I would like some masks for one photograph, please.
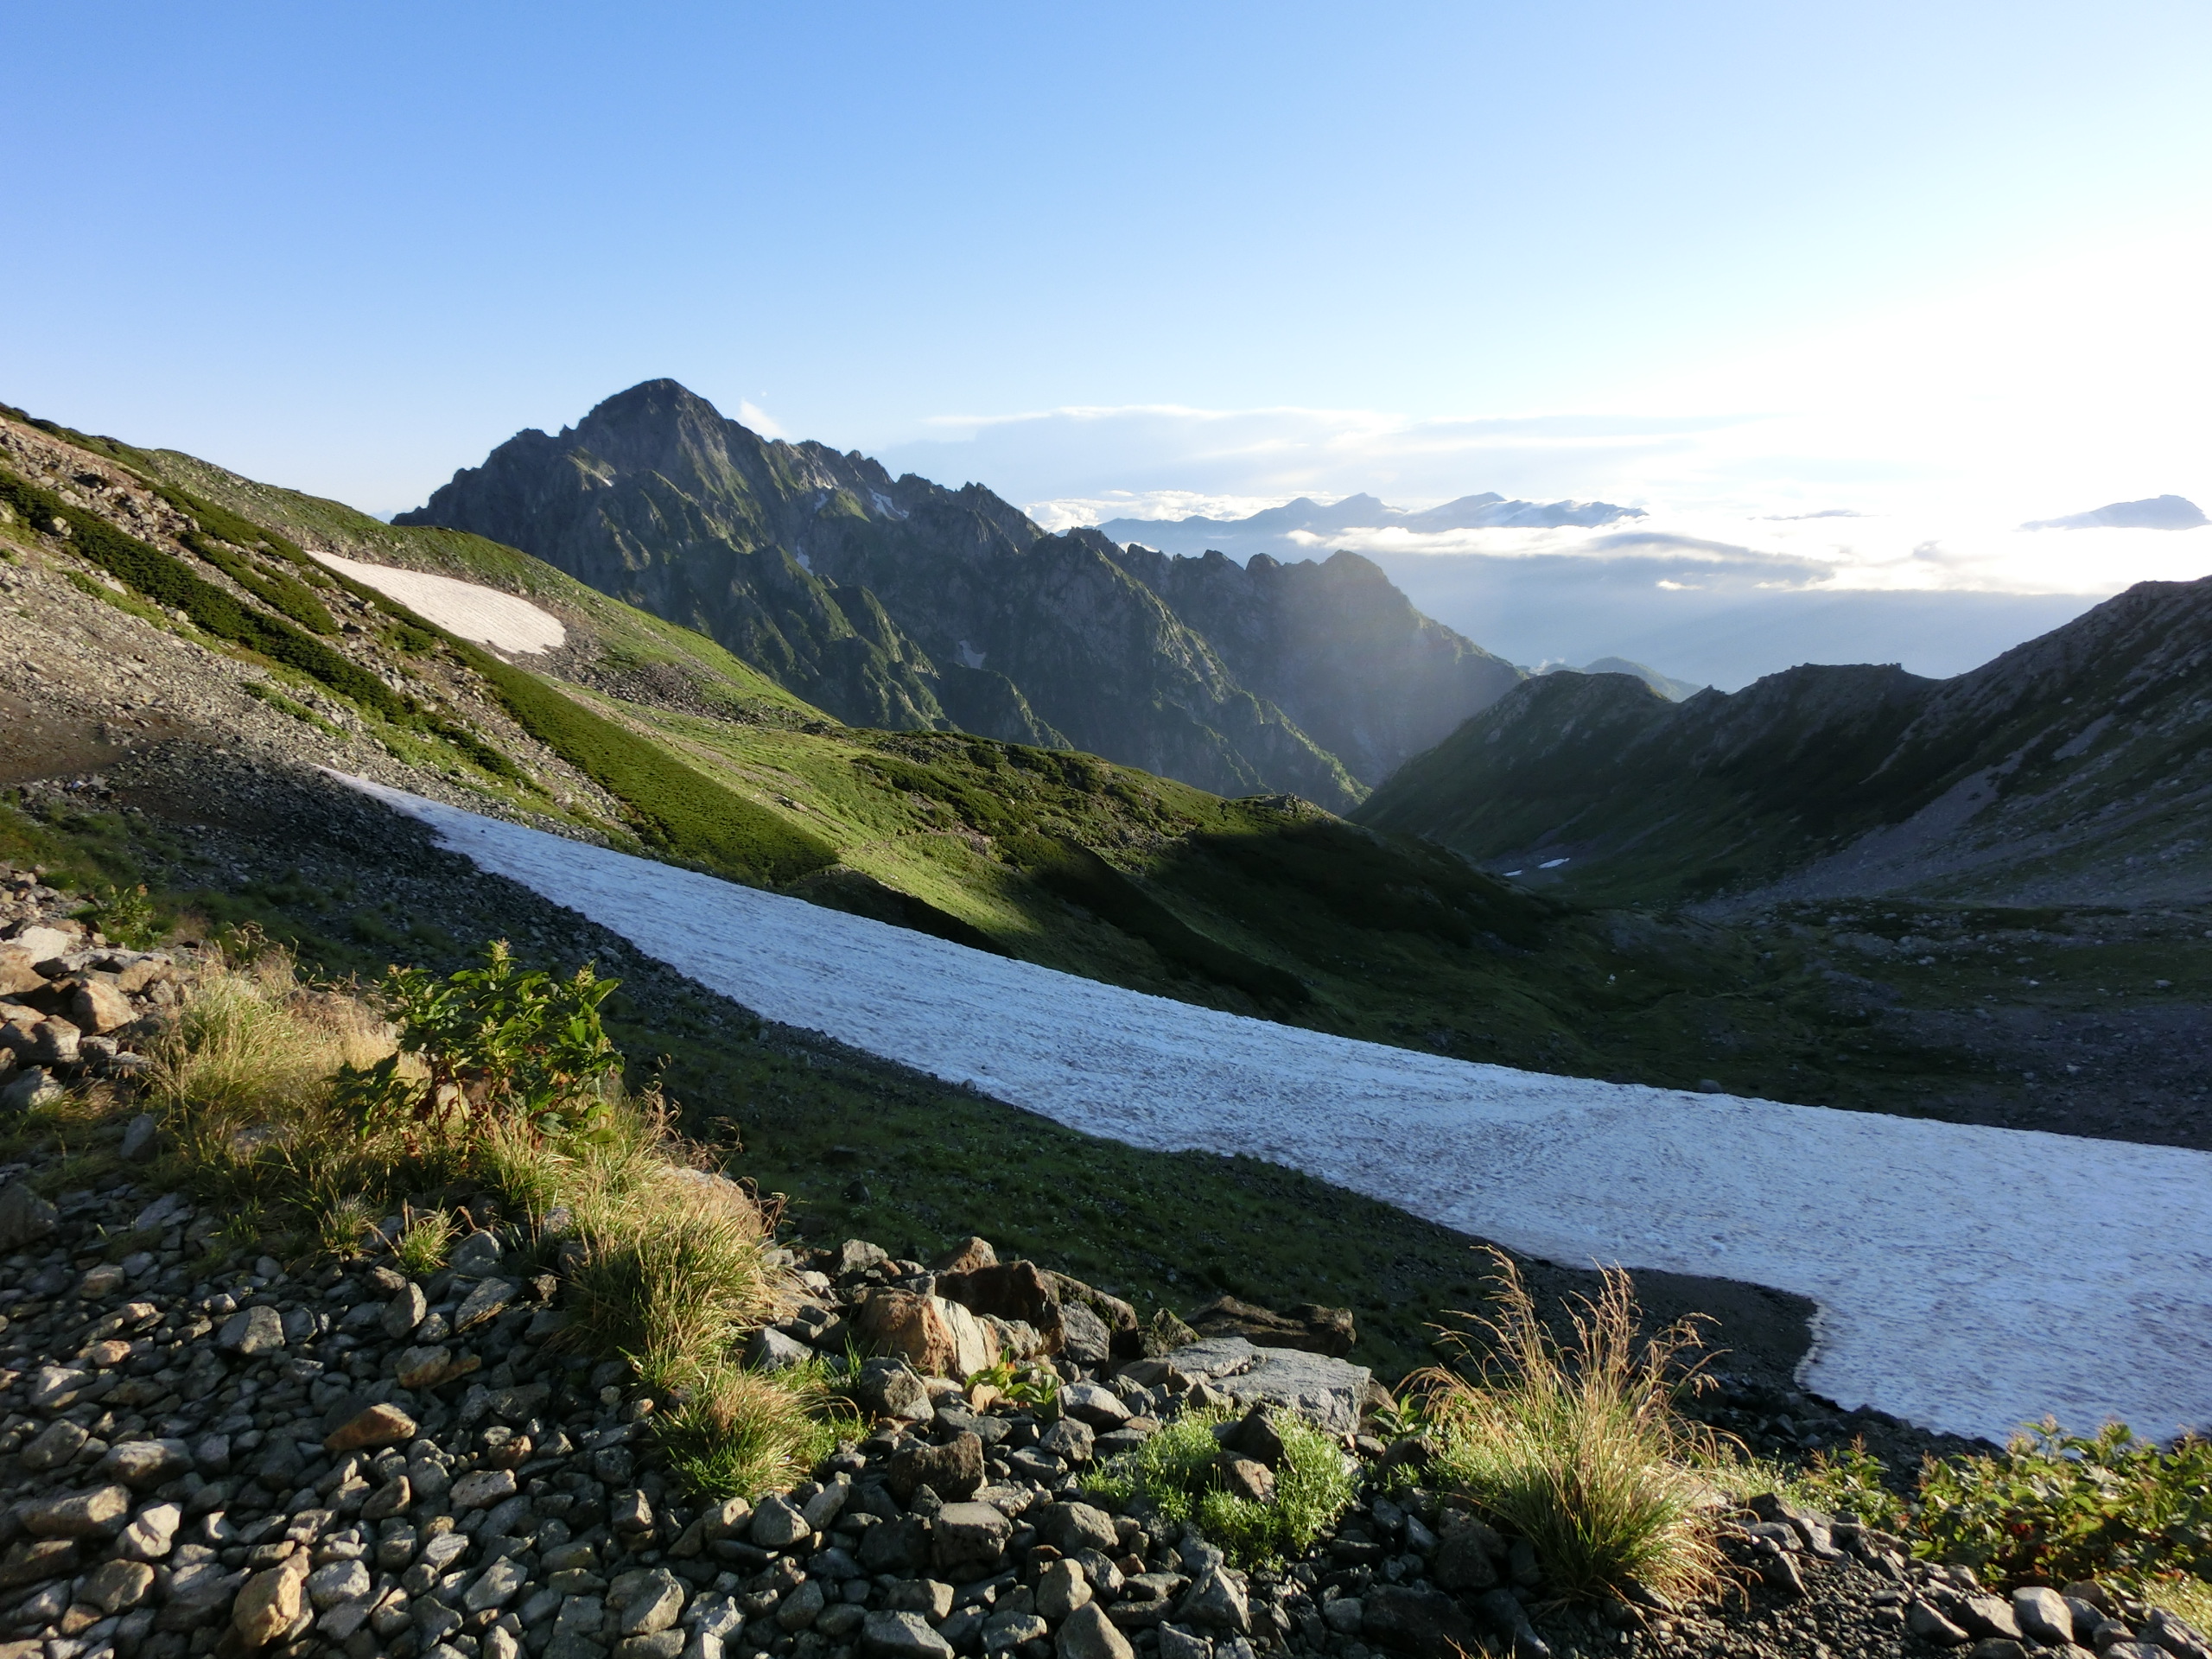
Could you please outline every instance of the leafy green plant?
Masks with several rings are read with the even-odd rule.
[[[107,939],[129,950],[149,950],[160,939],[164,931],[147,887],[142,883],[130,887],[111,886],[100,889],[90,905],[79,913],[81,918],[92,921]]]
[[[1057,1373],[1049,1364],[1002,1358],[996,1363],[975,1373],[964,1380],[971,1391],[980,1384],[995,1388],[1002,1397],[1013,1404],[1033,1407],[1049,1404],[1058,1399],[1061,1380]]]
[[[1570,1311],[1573,1341],[1561,1341],[1547,1327],[1510,1257],[1492,1250],[1496,1314],[1452,1333],[1465,1372],[1435,1367],[1412,1380],[1439,1446],[1431,1476],[1534,1546],[1550,1589],[1573,1598],[1623,1592],[1637,1584],[1674,1596],[1699,1593],[1714,1582],[1719,1563],[1708,1503],[1713,1487],[1700,1471],[1721,1461],[1719,1439],[1679,1411],[1677,1401],[1700,1374],[1684,1357],[1699,1344],[1696,1326],[1685,1321],[1640,1343],[1634,1291],[1624,1271],[1607,1269],[1599,1297]]]
[[[1923,1471],[1915,1515],[1917,1554],[1967,1567],[1989,1583],[2086,1580],[2137,1586],[2165,1573],[2212,1578],[2212,1442],[2187,1437],[2165,1450],[2113,1423],[2089,1437],[2067,1435],[2048,1419],[2015,1435],[2002,1453],[1932,1460]]]
[[[1788,1484],[1789,1496],[1811,1508],[1831,1514],[1849,1514],[1866,1522],[1895,1533],[1909,1523],[1906,1503],[1885,1484],[1885,1465],[1867,1449],[1860,1438],[1849,1446],[1813,1452],[1803,1471]]]
[[[1274,1564],[1309,1548],[1353,1501],[1354,1486],[1344,1454],[1335,1441],[1294,1413],[1270,1413],[1269,1420],[1285,1448],[1272,1499],[1263,1504],[1233,1494],[1220,1486],[1218,1463],[1222,1448],[1212,1430],[1234,1414],[1227,1408],[1187,1412],[1135,1449],[1110,1461],[1087,1483],[1091,1493],[1116,1505],[1141,1494],[1165,1520],[1195,1523],[1239,1567]]]
[[[566,980],[518,968],[505,941],[488,944],[483,966],[440,976],[417,968],[392,969],[379,988],[400,1026],[399,1050],[419,1057],[428,1072],[427,1083],[412,1095],[390,1059],[354,1083],[361,1103],[390,1110],[405,1100],[417,1118],[439,1117],[457,1108],[518,1119],[540,1134],[588,1134],[603,1123],[620,1057],[602,1028],[599,1006],[619,982],[601,979],[587,965]]]

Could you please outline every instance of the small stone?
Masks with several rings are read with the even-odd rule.
[[[1980,1637],[1993,1637],[2018,1640],[2022,1630],[2013,1615],[2012,1604],[1995,1596],[1982,1595],[1967,1597],[1961,1606],[1960,1622],[1970,1634]]]
[[[2063,1595],[2049,1587],[2025,1587],[2015,1590],[2012,1594],[2012,1612],[2023,1636],[2037,1642],[2051,1644],[2070,1643],[2075,1640],[2074,1622]]]
[[[117,1546],[119,1554],[130,1559],[150,1562],[167,1557],[183,1517],[181,1505],[173,1503],[153,1504],[142,1510],[121,1533]]]
[[[417,1432],[417,1423],[408,1413],[387,1402],[373,1402],[349,1414],[327,1434],[322,1444],[327,1452],[335,1454],[382,1446],[411,1443]]]
[[[770,1550],[785,1550],[812,1535],[812,1530],[799,1510],[780,1494],[769,1494],[755,1508],[747,1533],[750,1541],[759,1548]]]
[[[944,1499],[967,1499],[982,1487],[984,1478],[983,1445],[978,1434],[965,1431],[943,1446],[909,1446],[893,1456],[886,1478],[892,1493],[903,1503],[910,1501],[916,1489],[926,1485]]]
[[[920,1615],[915,1612],[880,1610],[868,1612],[862,1625],[861,1648],[867,1659],[950,1659],[954,1649]],[[1126,1653],[1117,1659],[1131,1659]]]
[[[1077,1609],[1059,1628],[1056,1643],[1057,1659],[1134,1659],[1134,1651],[1127,1637],[1111,1623],[1102,1608],[1095,1601]]]
[[[105,1298],[120,1288],[125,1281],[127,1274],[121,1263],[102,1263],[88,1270],[79,1282],[76,1294],[81,1299],[89,1300]]]
[[[1360,1634],[1364,1618],[1364,1605],[1358,1597],[1341,1596],[1325,1604],[1322,1610],[1323,1619],[1328,1629],[1340,1636],[1353,1637]]]
[[[1178,1612],[1185,1622],[1243,1631],[1249,1629],[1249,1609],[1244,1592],[1228,1575],[1224,1568],[1217,1562],[1198,1577],[1185,1595]]]
[[[1214,1646],[1211,1640],[1172,1624],[1163,1624],[1158,1627],[1159,1659],[1213,1659]],[[1349,1601],[1357,1605],[1355,1599],[1340,1598],[1325,1606],[1325,1616]],[[1337,1629],[1332,1622],[1330,1628]]]
[[[385,1308],[379,1324],[388,1338],[397,1340],[410,1335],[426,1317],[428,1309],[424,1294],[420,1286],[410,1281],[393,1294]]]
[[[77,1594],[83,1600],[109,1614],[118,1614],[141,1605],[153,1587],[156,1577],[153,1567],[143,1562],[130,1560],[111,1560],[99,1566],[79,1583]]]
[[[983,1646],[987,1654],[1000,1654],[1019,1648],[1029,1642],[1044,1639],[1050,1633],[1046,1622],[1033,1613],[1010,1611],[995,1614],[987,1620],[982,1630]]]
[[[1967,1632],[1924,1600],[1915,1600],[1907,1611],[1907,1627],[1912,1633],[1940,1647],[1961,1647],[1969,1639]]]
[[[1262,1462],[1225,1452],[1216,1458],[1213,1466],[1217,1486],[1225,1493],[1258,1505],[1274,1502],[1276,1485],[1274,1472]]]
[[[880,1358],[863,1364],[853,1384],[852,1394],[855,1402],[874,1415],[916,1420],[929,1416],[933,1409],[923,1382],[901,1361]]]
[[[1033,1518],[1041,1539],[1067,1557],[1090,1548],[1109,1554],[1118,1547],[1118,1535],[1112,1517],[1092,1505],[1080,1503],[1054,1503]]]
[[[1456,1659],[1456,1656],[1484,1650],[1475,1624],[1456,1599],[1438,1591],[1385,1584],[1370,1586],[1362,1598],[1361,1634],[1372,1642],[1419,1656],[1419,1659]],[[1517,1648],[1526,1652],[1531,1646],[1519,1628],[1526,1623],[1525,1614],[1512,1632]]]
[[[71,1462],[89,1438],[86,1429],[67,1419],[57,1419],[22,1449],[19,1458],[24,1468],[34,1472],[41,1472]]]
[[[675,1624],[686,1600],[686,1586],[665,1568],[657,1567],[646,1572],[624,1575],[616,1580],[612,1596],[620,1608],[620,1633],[629,1637],[653,1635]]]
[[[529,1571],[514,1556],[503,1556],[489,1564],[464,1592],[461,1605],[470,1614],[481,1613],[505,1605],[529,1580]]]
[[[1131,1414],[1112,1390],[1096,1383],[1083,1382],[1065,1386],[1059,1395],[1064,1412],[1101,1432],[1120,1428],[1127,1423]]]
[[[273,1306],[258,1306],[238,1312],[224,1323],[215,1338],[219,1349],[250,1358],[283,1348],[285,1340],[281,1315]]]
[[[100,980],[89,979],[81,983],[72,996],[68,1009],[72,1020],[81,1030],[103,1036],[132,1022],[138,1017],[126,995],[112,985]]]
[[[397,1475],[372,1491],[363,1503],[360,1517],[366,1521],[379,1521],[404,1515],[413,1501],[412,1485],[409,1477],[404,1473]]]
[[[810,1627],[823,1611],[826,1598],[819,1580],[810,1578],[785,1596],[776,1610],[775,1622],[785,1633],[795,1634]]]
[[[1047,1621],[1056,1624],[1092,1599],[1093,1591],[1080,1563],[1065,1559],[1050,1562],[1040,1575],[1033,1594],[1035,1608]]]
[[[34,1501],[19,1510],[26,1529],[37,1535],[87,1539],[118,1531],[130,1512],[130,1494],[120,1484],[107,1484],[80,1493]]]
[[[498,1273],[502,1262],[502,1252],[496,1235],[487,1230],[479,1230],[467,1235],[454,1247],[448,1259],[448,1264],[454,1273],[472,1278],[481,1278]]]
[[[119,1146],[119,1156],[127,1163],[137,1164],[149,1160],[154,1154],[159,1130],[158,1122],[151,1114],[140,1113],[127,1125]]]
[[[0,1249],[16,1250],[50,1234],[59,1224],[59,1211],[19,1179],[0,1190]],[[11,1095],[28,1077],[9,1085]]]
[[[939,1567],[953,1572],[966,1568],[984,1569],[994,1566],[1002,1555],[1012,1535],[1014,1522],[995,1505],[979,1503],[948,1503],[934,1518],[931,1529],[936,1562]]]
[[[518,1287],[511,1281],[487,1278],[478,1285],[464,1300],[453,1316],[452,1329],[455,1334],[462,1333],[490,1321],[504,1311],[518,1294]]]
[[[478,1370],[481,1362],[475,1354],[457,1353],[445,1345],[420,1345],[404,1350],[396,1361],[395,1379],[401,1387],[418,1391],[435,1388]]]
[[[1095,1436],[1089,1425],[1077,1419],[1065,1417],[1052,1424],[1040,1437],[1037,1448],[1044,1453],[1077,1465],[1089,1462],[1092,1455]]]
[[[747,1344],[744,1363],[752,1369],[773,1372],[788,1370],[805,1363],[817,1357],[812,1347],[772,1327],[764,1327],[753,1332]]]
[[[232,1614],[232,1625],[245,1647],[262,1648],[290,1629],[302,1613],[302,1574],[289,1561],[253,1574],[238,1591]]]
[[[190,1470],[194,1463],[189,1450],[182,1440],[124,1440],[111,1446],[93,1470],[94,1477],[118,1480],[133,1488],[147,1488],[158,1485]]]
[[[325,1611],[340,1604],[368,1596],[372,1586],[369,1568],[361,1560],[334,1560],[310,1573],[304,1584],[307,1593],[316,1611]]]
[[[514,1495],[517,1490],[516,1477],[512,1470],[474,1470],[453,1482],[448,1499],[455,1511],[488,1507]]]

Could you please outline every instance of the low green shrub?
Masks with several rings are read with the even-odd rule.
[[[2094,1580],[2143,1594],[2159,1584],[2184,1585],[2212,1579],[2212,1442],[2188,1436],[2166,1447],[2139,1439],[2123,1425],[2109,1424],[2093,1436],[2069,1435],[2048,1419],[2016,1434],[2002,1452],[1928,1460],[1910,1502],[1900,1502],[1883,1485],[1883,1466],[1862,1450],[1845,1462],[1817,1462],[1794,1490],[1809,1503],[1857,1512],[1904,1534],[1921,1557],[1967,1567],[1992,1585]]]
[[[619,982],[599,978],[588,964],[565,980],[518,967],[504,939],[486,946],[484,965],[441,976],[414,968],[391,969],[378,988],[399,1027],[398,1050],[366,1071],[349,1071],[341,1084],[365,1115],[396,1114],[421,1122],[456,1111],[515,1120],[539,1135],[603,1134],[621,1058],[602,1028],[599,1007]],[[416,1056],[426,1076],[420,1083],[402,1074],[401,1055]]]
[[[1293,1412],[1271,1413],[1269,1420],[1285,1448],[1273,1499],[1262,1504],[1224,1491],[1218,1483],[1217,1461],[1223,1450],[1212,1430],[1234,1414],[1224,1408],[1187,1413],[1133,1450],[1110,1461],[1088,1483],[1090,1492],[1117,1506],[1140,1496],[1170,1522],[1193,1522],[1238,1567],[1255,1567],[1280,1562],[1308,1550],[1349,1506],[1354,1497],[1353,1477],[1338,1442]]]

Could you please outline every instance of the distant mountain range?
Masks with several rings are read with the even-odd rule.
[[[1354,814],[1359,823],[1440,841],[1484,868],[1539,872],[1601,902],[1834,896],[1907,891],[2033,903],[2200,897],[2212,872],[2212,840],[2203,831],[2212,798],[2212,577],[2190,583],[2145,582],[1970,672],[1944,680],[1921,679],[1893,665],[1803,666],[1768,677],[1732,695],[1708,690],[1676,704],[1629,674],[1547,674],[1527,682],[1396,774]]]
[[[1414,511],[1391,507],[1371,494],[1356,494],[1325,505],[1306,497],[1234,520],[1192,516],[1177,520],[1116,518],[1102,523],[1096,529],[1117,543],[1137,544],[1170,553],[1192,555],[1214,549],[1240,558],[1261,551],[1278,556],[1312,553],[1313,544],[1296,538],[1298,533],[1322,537],[1357,529],[1396,528],[1417,533],[1481,528],[1597,527],[1644,517],[1643,511],[1602,502],[1561,501],[1541,503],[1509,499],[1491,492],[1462,497],[1435,508]]]
[[[2205,514],[2192,502],[2179,495],[2165,494],[2158,497],[2111,504],[2088,512],[2022,524],[2024,530],[2113,528],[2167,530],[2193,529],[2209,523]]]
[[[1259,569],[1129,552],[1095,529],[1053,536],[980,485],[952,491],[912,474],[894,479],[868,457],[760,436],[675,382],[658,379],[610,397],[561,435],[523,431],[394,523],[466,530],[528,551],[602,592],[704,632],[794,692],[851,724],[899,729],[958,728],[1006,741],[1086,751],[1229,795],[1290,792],[1338,810],[1518,682],[1519,671],[1418,612],[1373,564],[1355,556]]]
[[[1561,664],[1539,671],[1543,673],[1576,673],[1585,675],[1614,674],[1629,676],[1641,680],[1651,690],[1671,702],[1682,702],[1705,690],[1704,686],[1669,677],[1646,664],[1618,657],[1605,657],[1577,669]]]

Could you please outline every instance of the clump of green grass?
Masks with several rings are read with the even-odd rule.
[[[448,1258],[457,1228],[454,1217],[442,1207],[406,1217],[393,1245],[394,1256],[404,1271],[416,1278],[427,1278],[442,1267]]]
[[[1439,1448],[1432,1477],[1535,1547],[1549,1590],[1571,1599],[1622,1592],[1636,1584],[1680,1599],[1708,1591],[1721,1566],[1713,1526],[1714,1489],[1704,1473],[1720,1459],[1718,1438],[1681,1414],[1677,1400],[1698,1373],[1683,1360],[1699,1344],[1696,1327],[1686,1321],[1640,1342],[1634,1289],[1624,1271],[1607,1270],[1599,1295],[1572,1312],[1573,1340],[1562,1342],[1546,1325],[1510,1256],[1492,1251],[1496,1313],[1458,1332],[1463,1369],[1431,1368],[1412,1382]]]
[[[658,1420],[654,1433],[675,1476],[690,1491],[705,1497],[747,1496],[793,1483],[835,1447],[840,1408],[824,1367],[818,1363],[770,1376],[724,1360],[708,1364],[696,1373],[677,1408]],[[859,1427],[853,1418],[847,1431]]]
[[[1236,1564],[1247,1567],[1276,1563],[1309,1549],[1353,1501],[1353,1477],[1338,1444],[1294,1413],[1270,1413],[1269,1420],[1285,1448],[1273,1499],[1262,1504],[1221,1490],[1217,1469],[1222,1448],[1212,1430],[1234,1414],[1225,1408],[1186,1413],[1135,1449],[1111,1461],[1088,1484],[1091,1493],[1118,1506],[1140,1495],[1170,1522],[1193,1522]]]

